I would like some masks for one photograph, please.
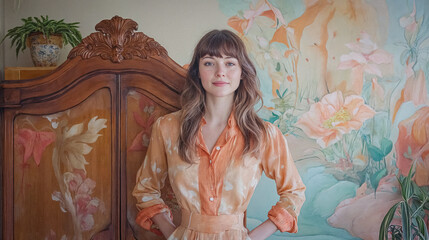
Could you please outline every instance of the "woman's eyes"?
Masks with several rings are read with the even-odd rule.
[[[204,62],[203,65],[206,66],[213,66],[216,64],[212,62]],[[234,66],[237,64],[233,62],[226,62],[225,65],[228,66]]]

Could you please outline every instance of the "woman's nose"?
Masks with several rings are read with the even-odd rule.
[[[225,69],[222,65],[218,64],[216,74],[216,76],[221,77],[225,76]]]

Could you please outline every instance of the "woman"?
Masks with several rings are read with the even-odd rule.
[[[285,139],[279,129],[269,123],[263,122],[256,114],[254,107],[261,99],[256,71],[247,54],[243,43],[239,37],[227,30],[215,30],[206,34],[197,45],[189,67],[185,89],[182,94],[182,110],[159,118],[153,126],[151,142],[142,166],[137,173],[137,183],[133,193],[137,200],[137,206],[140,211],[135,222],[148,230],[154,222],[158,225],[163,235],[169,239],[264,239],[278,230],[292,232],[297,232],[297,217],[304,200],[304,186],[292,159]],[[268,214],[268,220],[249,232],[243,226],[243,215],[263,171],[269,177],[275,180],[280,199]],[[182,211],[181,225],[177,227],[173,224],[170,211],[159,196],[167,174]]]

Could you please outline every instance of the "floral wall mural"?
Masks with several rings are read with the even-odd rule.
[[[260,116],[278,126],[287,137],[300,172],[307,187],[305,203],[299,219],[299,233],[293,236],[305,239],[378,239],[379,226],[386,212],[400,197],[396,176],[400,174],[407,175],[412,165],[416,166],[414,179],[419,186],[429,185],[429,102],[428,98],[429,50],[429,27],[428,23],[429,1],[421,0],[352,0],[309,0],[295,1],[273,0],[218,0],[220,10],[229,18],[227,23],[244,41],[257,68],[265,101]],[[248,224],[251,229],[266,218],[266,213],[277,198],[272,181],[265,178],[261,181],[248,209]],[[284,239],[287,234],[277,233],[269,239]]]

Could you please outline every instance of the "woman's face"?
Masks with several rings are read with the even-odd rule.
[[[233,99],[234,93],[237,89],[240,83],[242,71],[241,67],[237,59],[233,57],[222,55],[222,57],[218,57],[206,55],[200,59],[199,64],[199,76],[201,80],[202,85],[206,92],[206,97],[224,98],[227,97]]]

